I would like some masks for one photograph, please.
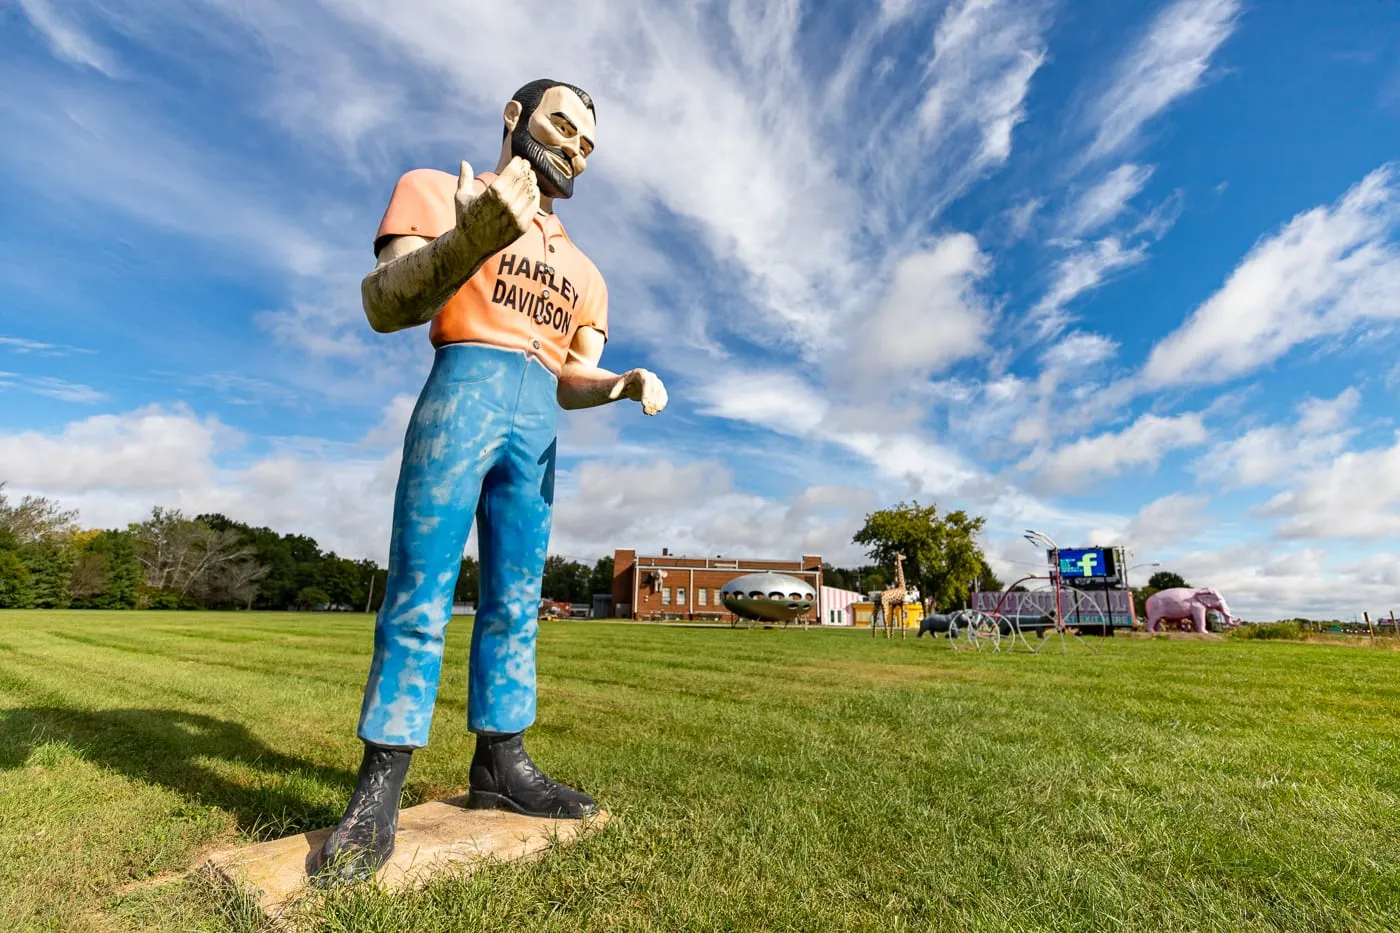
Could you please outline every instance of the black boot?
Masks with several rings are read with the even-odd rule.
[[[385,747],[366,742],[357,783],[342,820],[313,857],[309,873],[318,882],[363,880],[373,876],[392,854],[397,827],[400,797],[413,750]]]
[[[509,735],[478,735],[476,749],[470,767],[470,790],[466,807],[473,809],[504,809],[534,817],[578,819],[596,814],[597,808],[593,799],[587,795],[552,780],[537,768],[525,752],[521,732]]]

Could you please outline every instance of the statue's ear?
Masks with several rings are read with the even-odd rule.
[[[511,100],[506,104],[503,115],[503,118],[508,131],[514,131],[520,119],[523,109],[519,101]]]

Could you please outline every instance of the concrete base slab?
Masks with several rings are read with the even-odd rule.
[[[606,823],[611,816],[605,811],[588,820],[539,819],[498,810],[467,810],[464,795],[401,810],[394,852],[376,876],[376,882],[387,891],[419,886],[445,870],[469,872],[489,860],[515,861],[540,854],[554,842],[567,843]],[[306,883],[309,860],[333,830],[326,828],[295,836],[213,853],[198,868],[220,881],[248,890],[271,919],[277,919],[294,902]]]

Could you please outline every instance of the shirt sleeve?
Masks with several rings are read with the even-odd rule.
[[[604,279],[595,268],[583,311],[580,316],[580,326],[590,326],[602,333],[606,341],[608,337],[608,293]]]
[[[452,228],[455,223],[455,197],[457,177],[444,172],[428,169],[417,169],[400,176],[374,238],[374,248],[377,253],[387,238],[410,235],[434,239]],[[485,186],[478,180],[475,187],[479,190]]]

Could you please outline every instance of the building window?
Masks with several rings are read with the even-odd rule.
[[[661,605],[671,605],[671,587],[662,587],[661,594]]]
[[[707,598],[708,590],[704,587],[700,587],[697,592],[699,606],[707,606]]]
[[[683,606],[687,605],[686,600],[686,589],[683,587],[678,587],[676,593],[676,604],[679,606]]]

